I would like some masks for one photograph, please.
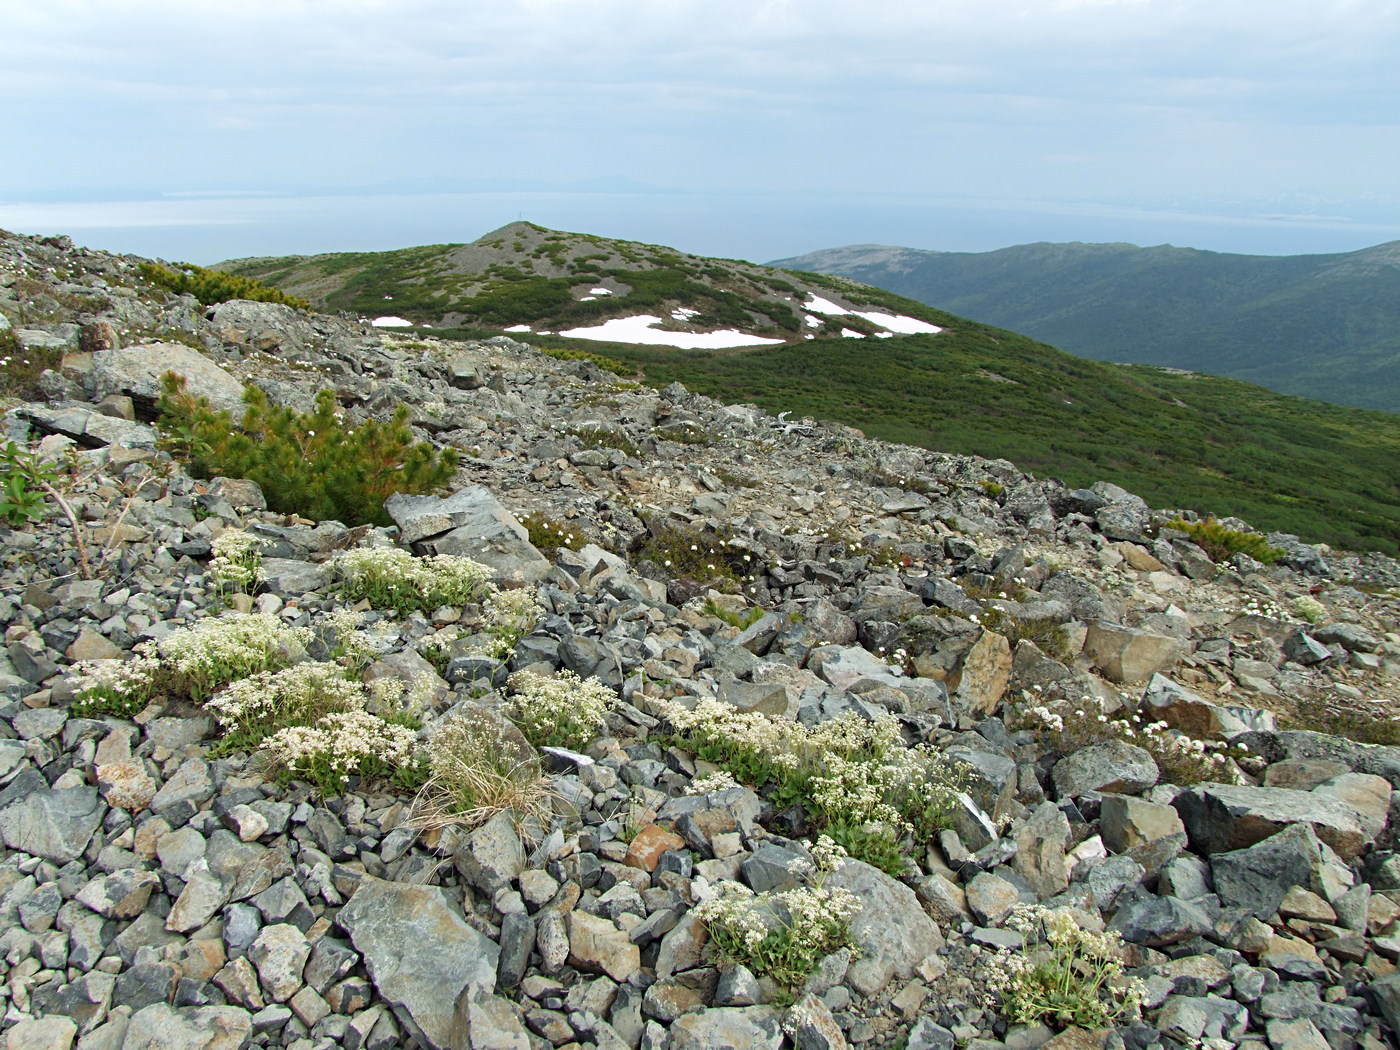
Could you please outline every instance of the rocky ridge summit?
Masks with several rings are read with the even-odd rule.
[[[51,240],[0,239],[0,311],[30,345],[66,351],[63,366],[38,377],[42,398],[8,406],[7,437],[77,465],[66,492],[97,573],[81,577],[70,524],[57,513],[0,534],[0,839],[0,1041],[18,1048],[502,1048],[935,1047],[1313,1048],[1394,1047],[1400,1027],[1400,865],[1391,813],[1400,749],[1359,744],[1327,731],[1385,726],[1400,699],[1400,568],[1388,557],[1334,553],[1282,535],[1275,567],[1238,555],[1219,566],[1138,498],[1109,484],[1074,490],[996,462],[868,441],[856,432],[623,382],[586,361],[556,361],[506,337],[471,343],[395,339],[345,321],[247,301],[203,307],[135,280],[133,261]],[[381,646],[369,678],[434,676],[430,722],[465,704],[494,705],[507,670],[572,671],[617,691],[603,731],[582,750],[547,753],[553,822],[522,831],[503,814],[475,827],[424,826],[410,798],[368,779],[331,798],[268,780],[254,754],[210,755],[217,729],[206,709],[160,697],[133,719],[80,717],[73,709],[76,661],[117,656],[220,613],[210,545],[231,527],[265,539],[264,582],[245,607],[314,630],[344,606],[328,564],[337,552],[365,544],[410,544],[415,553],[481,553],[498,581],[530,588],[546,612],[501,661],[451,650],[478,612],[453,606],[400,618],[371,613]],[[809,854],[803,813],[745,785],[686,793],[714,767],[667,736],[667,711],[709,699],[813,729],[842,716],[896,720],[904,741],[961,761],[965,780],[937,842],[907,856],[899,878],[850,860],[831,877],[858,896],[853,949],[827,956],[789,1006],[770,980],[709,952],[695,906],[726,883],[771,891]],[[300,520],[266,510],[257,487],[239,479],[195,480],[159,451],[150,420],[155,376],[178,361],[196,391],[230,399],[246,384],[302,409],[328,385],[350,419],[384,417],[406,403],[419,436],[464,453],[449,499],[395,499],[391,530]],[[988,983],[1003,953],[1022,950],[1016,905],[1039,904],[1122,937],[1121,963],[1141,981],[1142,1017],[1092,1032],[1010,1023]],[[731,594],[674,571],[647,543],[666,528],[712,542],[741,568]],[[1179,747],[1094,733],[1127,709]],[[546,559],[518,521],[552,521],[574,538]],[[453,654],[444,667],[424,659],[435,639]]]

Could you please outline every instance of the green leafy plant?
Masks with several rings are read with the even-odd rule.
[[[707,615],[712,616],[733,627],[743,630],[757,622],[764,614],[764,609],[760,607],[754,607],[746,609],[741,612],[729,609],[716,603],[712,598],[707,598],[703,607],[703,612]]]
[[[187,462],[192,473],[202,477],[224,475],[251,479],[260,485],[271,509],[316,520],[338,520],[348,525],[392,523],[382,505],[391,494],[431,492],[451,479],[459,458],[455,449],[438,450],[426,442],[414,442],[408,423],[410,411],[401,405],[388,424],[369,420],[357,426],[347,426],[331,390],[321,390],[309,414],[270,404],[264,391],[249,386],[244,396],[247,407],[241,424],[235,425],[228,411],[214,410],[204,398],[189,395],[182,378],[167,372],[162,381],[160,428],[167,434],[167,449]]]
[[[580,543],[584,538],[581,533],[572,526],[547,516],[540,512],[534,512],[520,519],[521,525],[527,529],[530,543],[544,555],[551,558],[562,548],[572,548]]]
[[[1242,553],[1264,564],[1273,564],[1282,557],[1283,551],[1270,545],[1262,534],[1228,528],[1211,516],[1197,521],[1190,521],[1180,518],[1174,519],[1168,523],[1168,527],[1183,532],[1215,562],[1227,561],[1234,553]]]
[[[1004,951],[998,957],[991,976],[992,988],[1001,994],[1003,1007],[1011,1023],[1026,1025],[1046,1023],[1062,1027],[1103,1028],[1136,1016],[1142,993],[1141,981],[1126,976],[1119,952],[1119,938],[1113,933],[1100,933],[1082,927],[1069,912],[1018,904],[1013,910],[1007,924],[1021,932],[1027,944],[1020,954]]]
[[[46,502],[53,482],[59,477],[57,469],[13,441],[7,441],[0,449],[0,520],[15,528],[44,516]]]
[[[608,356],[571,348],[540,346],[540,351],[550,357],[560,360],[571,361],[578,360],[587,361],[606,371],[623,376],[631,374],[633,369],[622,362]]]
[[[178,294],[191,294],[206,306],[233,299],[275,303],[308,311],[311,307],[306,300],[287,294],[276,288],[252,278],[184,263],[177,264],[178,269],[172,269],[156,263],[143,262],[139,264],[140,273],[153,284]]]

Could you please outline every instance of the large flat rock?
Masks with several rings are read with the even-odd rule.
[[[337,920],[349,933],[357,950],[363,955],[374,985],[383,997],[407,1014],[425,1042],[436,1050],[451,1050],[454,1016],[459,996],[470,985],[488,994],[494,990],[499,954],[498,945],[468,925],[442,888],[390,882],[366,876],[341,911]]]
[[[1355,860],[1368,841],[1355,811],[1337,798],[1314,792],[1280,788],[1206,784],[1182,792],[1173,802],[1185,825],[1193,847],[1208,854],[1247,848],[1295,824],[1305,823],[1311,826],[1317,837],[1330,846],[1345,860]]]
[[[185,378],[187,393],[205,397],[214,408],[230,411],[236,418],[241,417],[243,386],[237,379],[213,361],[187,346],[177,343],[155,342],[99,352],[92,356],[92,374],[96,400],[111,395],[126,395],[149,406],[154,405],[161,393],[161,377],[169,370]]]

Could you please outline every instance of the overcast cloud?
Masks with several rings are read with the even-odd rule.
[[[759,260],[857,241],[974,251],[1034,240],[1116,240],[1259,252],[1342,251],[1400,237],[1400,128],[1400,0],[923,0],[505,0],[484,4],[461,0],[2,0],[5,42],[0,89],[8,162],[0,168],[0,227],[72,234],[83,243],[208,262],[235,255],[374,248],[473,238],[518,216],[562,228],[669,243],[688,250]]]

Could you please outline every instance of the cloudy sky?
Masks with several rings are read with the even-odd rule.
[[[513,219],[760,261],[841,244],[875,242],[968,252],[1039,240],[1120,241],[1275,254],[1345,251],[1400,238],[1400,0],[519,0],[0,0],[4,39],[0,99],[6,159],[0,166],[0,228],[70,235],[89,245],[206,263],[243,255],[385,248],[474,238]]]

